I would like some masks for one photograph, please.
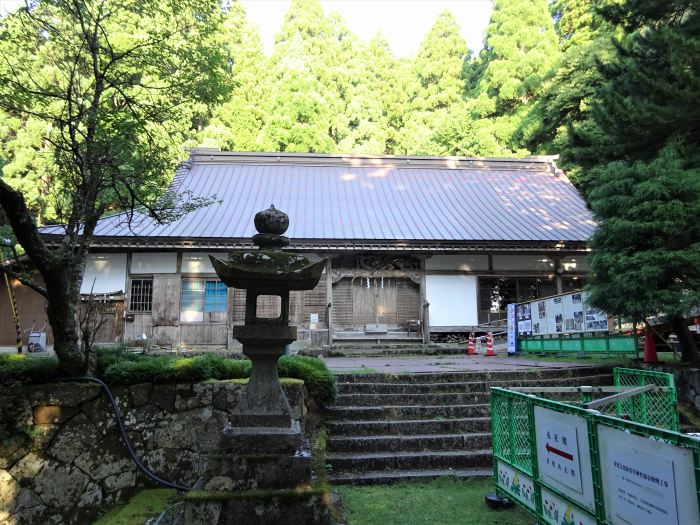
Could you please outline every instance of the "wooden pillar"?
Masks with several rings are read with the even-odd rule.
[[[423,344],[430,344],[430,333],[429,310],[429,303],[427,302],[426,287],[426,279],[425,258],[421,258],[420,265],[420,289],[419,293],[420,295],[419,300],[420,304],[421,320],[423,335]]]
[[[328,257],[325,272],[326,270],[326,319],[328,331],[327,342],[328,345],[332,345],[333,337],[333,324],[332,317],[333,319],[332,306],[332,277],[331,272],[332,268],[331,263],[331,257]]]

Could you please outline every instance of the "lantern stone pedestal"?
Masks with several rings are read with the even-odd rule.
[[[289,290],[312,289],[319,281],[326,261],[311,264],[306,258],[280,251],[289,241],[282,236],[288,225],[287,216],[272,207],[254,218],[259,233],[252,240],[261,250],[233,253],[227,262],[211,257],[216,272],[227,286],[246,290],[245,326],[234,327],[234,337],[243,344],[243,352],[252,362],[251,375],[243,395],[236,406],[229,410],[230,420],[221,433],[219,447],[209,455],[208,464],[194,490],[185,496],[184,522],[189,525],[269,525],[328,524],[330,520],[325,491],[313,487],[310,450],[304,448],[303,434],[298,421],[292,419],[290,407],[279,382],[277,364],[287,345],[297,339],[296,327],[289,326]],[[280,315],[274,318],[258,317],[257,308],[259,295],[272,295],[280,298]]]

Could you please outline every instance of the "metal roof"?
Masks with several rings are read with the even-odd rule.
[[[123,213],[101,219],[95,231],[95,245],[102,239],[145,237],[159,240],[234,239],[246,240],[254,234],[253,215],[271,204],[289,214],[290,226],[286,235],[293,239],[362,243],[367,241],[446,242],[586,242],[596,228],[591,213],[581,196],[550,157],[518,159],[473,159],[453,157],[405,157],[349,155],[231,153],[196,149],[173,181],[173,189],[199,197],[211,197],[221,201],[197,210],[170,224],[160,225],[148,217],[136,214],[129,226]],[[42,227],[43,234],[63,234],[62,227]]]

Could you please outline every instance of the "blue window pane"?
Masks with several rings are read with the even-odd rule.
[[[227,308],[227,289],[224,283],[217,281],[206,281],[204,311],[207,312],[226,312]]]

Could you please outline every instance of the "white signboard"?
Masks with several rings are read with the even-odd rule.
[[[533,331],[532,329],[534,335],[547,333],[547,324],[545,302],[546,301],[543,300],[532,303],[532,315]]]
[[[317,325],[319,322],[319,314],[317,313],[311,313],[310,316],[310,329],[316,329]]]
[[[595,511],[594,496],[586,419],[576,416],[562,413],[536,406],[535,410],[535,426],[539,480],[558,490],[585,508]]]
[[[599,424],[600,462],[607,520],[616,525],[695,525],[700,524],[693,468],[693,456],[690,450],[647,438],[637,436]]]
[[[533,480],[529,477],[513,468],[505,463],[498,461],[497,463],[498,477],[497,484],[516,499],[535,511],[535,492]]]
[[[586,306],[585,313],[585,317],[586,325],[585,323],[586,332],[607,332],[608,328],[608,314],[600,310],[594,308],[588,304],[588,293],[584,292],[583,297],[583,301]]]
[[[596,525],[596,519],[588,514],[583,512],[569,502],[550,491],[545,488],[541,490],[542,498],[543,515],[546,522],[552,525]]]
[[[563,301],[561,296],[549,299],[545,301],[547,325],[547,333],[554,334],[563,332]]]

